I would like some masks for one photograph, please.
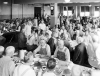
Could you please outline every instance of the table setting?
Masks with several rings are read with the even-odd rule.
[[[92,76],[90,75],[91,73],[91,68],[85,67],[80,65],[74,64],[71,60],[69,64],[70,65],[60,65],[59,60],[57,58],[53,58],[56,60],[56,66],[54,70],[54,73],[58,76]],[[36,65],[35,64],[39,62],[40,64],[41,62],[41,71],[42,73],[41,74],[45,73],[48,69],[47,68],[47,63],[48,61],[51,57],[46,56],[38,54],[37,53],[34,57],[30,66],[34,69],[35,69]],[[24,64],[25,63],[24,58],[28,59],[27,58],[27,56],[31,54],[33,52],[27,52],[24,50],[22,50],[24,54],[23,55],[24,55],[22,58],[22,54],[21,56],[20,54],[21,57],[14,56],[13,59],[16,65],[17,66],[21,64]],[[39,70],[38,72],[40,72]]]

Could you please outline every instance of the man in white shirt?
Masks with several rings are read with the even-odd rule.
[[[52,31],[50,31],[48,25],[46,28],[46,33],[50,34],[49,35],[49,39],[50,37],[51,39]]]
[[[38,21],[37,16],[34,20],[34,26],[37,27],[38,27]]]
[[[13,62],[11,57],[14,55],[15,48],[12,46],[8,46],[6,49],[6,55],[1,58],[0,61],[0,76],[13,76],[13,72],[15,68],[15,63]]]
[[[39,29],[43,30],[44,32],[46,30],[46,26],[43,20],[42,20],[40,24],[39,25]]]

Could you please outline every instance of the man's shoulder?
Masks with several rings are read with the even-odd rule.
[[[46,72],[46,74],[45,72],[43,76],[56,76],[56,74],[52,72],[48,73],[50,72]]]

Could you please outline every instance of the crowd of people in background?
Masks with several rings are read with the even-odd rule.
[[[55,58],[59,61],[59,64],[64,65],[69,65],[71,61],[72,62],[76,64],[82,65],[84,66],[93,67],[97,69],[100,69],[100,38],[100,18],[82,17],[84,18],[79,17],[75,19],[61,16],[59,19],[60,23],[59,21],[52,29],[49,20],[50,19],[39,18],[39,19],[35,17],[35,18],[16,19],[10,20],[4,20],[0,22],[0,37],[3,37],[0,39],[4,39],[3,34],[7,33],[8,32],[19,32],[18,37],[18,45],[20,50],[24,49],[26,49],[28,53],[29,52],[31,51],[32,53],[29,57],[28,61],[25,62],[27,63],[25,64],[30,65],[31,60],[36,54],[40,54],[42,56],[46,56],[50,57]],[[14,69],[15,67],[14,65],[14,61],[13,63],[12,57],[14,54],[15,48],[12,46],[8,46],[6,49],[2,46],[0,48],[0,68],[1,66],[0,71],[1,76],[25,76],[20,72],[23,71],[21,72],[25,71],[20,67],[29,68],[31,67],[27,66],[23,66],[25,65],[19,66],[18,65],[14,72]],[[52,60],[49,60],[47,64],[48,64],[47,67],[51,72],[55,67],[55,59],[50,59]],[[34,71],[31,69],[27,75],[24,75],[26,76],[29,74],[31,74],[33,76],[35,76],[35,71]],[[50,72],[46,73],[42,76],[48,76],[46,75],[52,76],[50,75],[56,76],[56,75],[52,73],[53,74],[49,75]],[[19,73],[15,72],[19,69],[20,70]],[[5,54],[3,56],[4,48],[5,50]],[[28,68],[27,70],[29,70]],[[14,73],[14,75],[12,74]],[[51,63],[53,64],[50,64]],[[18,74],[20,75],[17,75]]]

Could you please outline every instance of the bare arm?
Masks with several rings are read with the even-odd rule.
[[[53,57],[56,58],[57,57],[58,47],[57,47],[54,53]]]
[[[69,62],[70,62],[70,54],[69,49],[66,48],[65,55],[66,53],[66,61]]]
[[[47,51],[47,56],[51,56],[51,52],[50,47],[48,44],[46,49]]]
[[[38,53],[37,52],[41,51],[40,50],[40,46],[39,46],[33,51],[34,55]]]

